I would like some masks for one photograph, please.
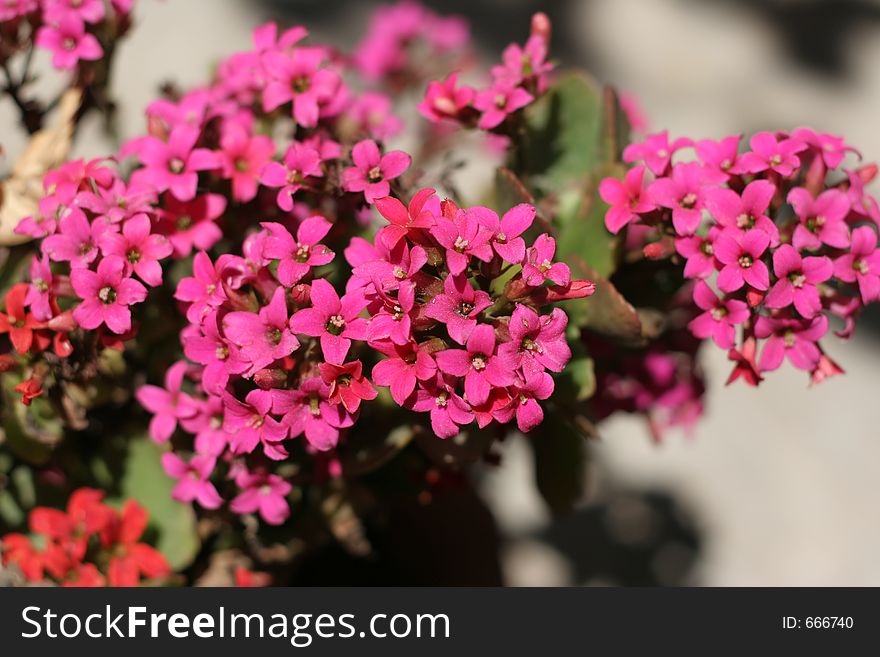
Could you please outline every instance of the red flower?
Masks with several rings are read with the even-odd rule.
[[[101,534],[102,546],[113,549],[107,572],[109,586],[135,586],[139,584],[141,576],[151,579],[165,577],[171,573],[171,569],[164,556],[154,548],[139,541],[147,525],[148,517],[146,510],[133,500],[127,500],[120,515],[115,515]]]
[[[25,300],[29,287],[28,283],[18,283],[11,288],[6,296],[6,313],[0,313],[0,333],[9,333],[13,348],[22,355],[30,350],[34,338],[34,329],[43,328],[43,324],[35,319],[33,315],[25,310]]]

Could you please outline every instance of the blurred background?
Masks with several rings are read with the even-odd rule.
[[[501,567],[505,583],[516,585],[643,584],[752,585],[880,585],[880,345],[875,312],[850,343],[828,342],[828,353],[847,367],[847,374],[810,389],[804,374],[785,366],[757,390],[738,385],[723,387],[729,368],[723,352],[709,347],[702,353],[709,387],[705,416],[692,436],[670,433],[660,445],[652,443],[645,425],[635,418],[617,417],[601,425],[601,439],[592,444],[588,494],[575,514],[552,519],[534,488],[530,451],[520,439],[504,445],[502,467],[481,472],[481,495],[496,519],[503,546]],[[844,136],[870,161],[880,159],[880,66],[880,2],[867,0],[453,0],[425,4],[469,19],[478,53],[486,65],[496,61],[507,42],[525,40],[531,13],[545,10],[554,22],[553,54],[566,66],[583,66],[639,100],[652,128],[697,138],[807,125]],[[348,48],[360,37],[373,2],[314,0],[139,0],[136,10],[137,27],[121,47],[115,65],[120,137],[132,136],[143,129],[143,110],[166,80],[186,87],[204,82],[218,58],[250,46],[250,29],[271,17],[283,24],[305,23],[317,38]],[[75,155],[100,155],[113,148],[97,124],[83,127]],[[23,145],[17,131],[0,128],[0,139],[11,154]],[[13,110],[0,103],[0,126],[12,126]]]

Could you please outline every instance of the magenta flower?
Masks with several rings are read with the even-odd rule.
[[[439,215],[439,202],[436,198],[434,189],[427,188],[421,190],[414,195],[408,207],[394,197],[386,196],[375,200],[375,207],[383,217],[389,221],[390,225],[383,227],[379,234],[379,238],[389,249],[393,249],[400,240],[409,235],[410,231],[429,230],[435,225],[435,217]]]
[[[698,141],[694,145],[697,156],[709,170],[714,173],[713,177],[720,183],[729,179],[731,173],[737,169],[739,144],[742,135],[732,135],[717,141],[707,139]]]
[[[850,252],[837,258],[834,263],[834,275],[841,280],[850,283],[857,282],[862,300],[865,304],[880,299],[880,251],[877,251],[877,235],[873,227],[863,226],[853,230]]]
[[[293,208],[293,195],[306,185],[308,177],[323,177],[323,171],[321,167],[321,157],[317,150],[304,144],[295,141],[288,147],[283,159],[283,163],[271,162],[265,165],[260,175],[260,182],[264,185],[271,188],[280,188],[277,194],[276,203],[283,211],[290,212]]]
[[[217,460],[213,457],[202,455],[196,455],[188,463],[172,452],[167,452],[162,455],[161,460],[164,469],[168,475],[178,480],[171,494],[174,500],[185,503],[198,502],[204,509],[217,509],[222,505],[223,501],[216,488],[209,480]]]
[[[602,199],[610,206],[606,212],[605,219],[606,226],[611,233],[616,234],[626,225],[639,220],[640,216],[655,209],[656,205],[650,195],[644,187],[644,175],[646,170],[644,166],[638,166],[629,170],[626,174],[623,181],[609,177],[602,180],[599,187],[599,193]]]
[[[428,351],[412,342],[403,345],[399,345],[386,341],[370,342],[371,347],[388,357],[378,362],[373,368],[371,373],[374,384],[388,387],[395,402],[403,406],[414,391],[418,381],[430,381],[437,375],[437,364]]]
[[[712,338],[718,346],[724,349],[732,349],[735,345],[735,327],[745,322],[750,316],[748,305],[742,301],[734,299],[720,299],[704,280],[697,283],[694,289],[693,298],[696,305],[705,312],[693,319],[688,325],[692,333],[697,337],[703,339]]]
[[[395,297],[383,291],[379,282],[376,286],[376,292],[382,302],[380,309],[370,318],[367,328],[367,339],[372,342],[377,340],[390,339],[395,345],[407,345],[411,339],[412,320],[411,315],[415,305],[415,285],[411,283],[399,286]]]
[[[217,395],[213,394],[197,405],[200,410],[191,418],[181,419],[180,423],[184,430],[195,435],[194,442],[194,447],[197,453],[210,456],[220,456],[226,449],[230,440],[230,435],[222,428],[223,420],[223,402],[218,389]]]
[[[766,265],[761,258],[769,246],[770,236],[761,229],[753,229],[743,233],[724,231],[719,235],[714,244],[715,257],[723,264],[716,283],[721,291],[728,294],[740,289],[745,283],[757,290],[763,291],[769,289],[769,272]]]
[[[31,310],[35,319],[42,321],[50,320],[54,315],[51,305],[52,293],[55,279],[47,256],[45,254],[40,258],[33,256],[29,271],[31,281],[24,302]]]
[[[799,168],[801,163],[797,154],[806,149],[808,145],[797,139],[784,138],[780,139],[771,132],[761,132],[752,136],[750,140],[751,151],[747,152],[740,156],[739,164],[737,168],[737,172],[756,173],[771,170],[785,177],[791,176]]]
[[[764,305],[770,309],[786,308],[793,303],[796,310],[806,319],[810,319],[822,310],[822,305],[816,285],[827,281],[833,275],[833,266],[831,260],[826,256],[802,258],[796,249],[790,245],[784,244],[773,253],[774,272],[779,279],[772,287],[764,300]]]
[[[629,163],[640,161],[644,161],[650,171],[657,176],[666,175],[667,169],[675,152],[682,149],[694,145],[691,139],[681,138],[669,143],[668,132],[664,131],[648,135],[643,142],[629,145],[623,150],[623,161]]]
[[[452,275],[458,276],[468,268],[471,257],[475,257],[485,262],[491,262],[493,255],[493,251],[489,241],[492,236],[492,229],[483,225],[480,220],[482,213],[469,210],[457,210],[453,219],[442,216],[436,217],[436,223],[431,233],[445,250],[446,258],[446,263]]]
[[[173,248],[163,235],[151,234],[151,222],[147,214],[136,214],[124,223],[121,233],[106,232],[100,239],[99,245],[104,256],[117,255],[126,262],[126,275],[137,274],[143,282],[150,286],[156,286],[162,284],[162,268],[158,261],[171,255]]]
[[[533,101],[534,97],[523,88],[509,83],[497,82],[490,87],[477,93],[473,101],[473,106],[482,113],[477,125],[481,130],[490,130],[498,126],[511,114],[524,107]]]
[[[816,150],[822,158],[826,167],[833,170],[841,165],[848,151],[860,156],[859,151],[846,143],[842,137],[826,133],[817,133],[810,128],[802,127],[794,130],[791,134],[792,138],[802,141]]]
[[[90,23],[99,23],[105,18],[105,3],[101,0],[44,0],[44,20],[49,23],[53,22],[59,18],[71,14],[78,17],[85,22]]]
[[[54,261],[68,261],[72,269],[87,267],[98,256],[98,245],[103,235],[112,229],[109,224],[98,221],[90,223],[83,212],[77,208],[71,208],[66,216],[59,221],[59,232],[44,239],[40,249]]]
[[[431,425],[436,436],[440,438],[449,438],[459,434],[461,426],[471,423],[474,419],[474,415],[468,404],[458,395],[443,375],[438,375],[435,380],[424,382],[418,389],[412,405],[413,410],[421,412],[429,412]]]
[[[292,102],[292,114],[297,123],[305,128],[314,128],[318,123],[320,116],[335,113],[335,106],[342,90],[342,81],[338,73],[326,68],[319,68],[324,58],[324,48],[298,47],[288,54],[277,51],[268,52],[264,55],[263,62],[270,79],[263,90],[263,107],[267,113],[286,103]]]
[[[571,352],[565,338],[565,331],[568,321],[565,312],[558,308],[554,308],[550,315],[540,316],[528,306],[517,304],[508,326],[510,341],[501,344],[498,349],[498,355],[507,370],[513,372],[521,368],[526,376],[549,369],[554,372],[561,372],[571,357]]]
[[[698,235],[693,235],[686,237],[676,237],[675,242],[675,247],[678,254],[687,260],[683,271],[685,278],[706,278],[712,275],[716,270],[716,261],[714,255],[714,242],[720,231],[714,227],[708,231],[706,238]]]
[[[320,338],[321,349],[326,361],[337,364],[343,363],[351,345],[351,340],[367,340],[367,319],[357,317],[366,305],[366,301],[361,294],[355,293],[346,294],[340,299],[332,285],[322,278],[312,282],[310,295],[312,307],[297,311],[290,319],[290,330],[295,333]]]
[[[189,201],[180,201],[170,195],[165,195],[159,217],[158,231],[165,235],[173,247],[175,256],[179,258],[188,256],[194,248],[203,251],[212,248],[222,237],[222,232],[215,222],[226,210],[226,198],[219,194],[202,194]]]
[[[362,364],[360,359],[343,364],[329,363],[320,363],[319,368],[321,380],[330,387],[328,397],[328,401],[332,404],[339,404],[350,414],[354,415],[358,411],[362,401],[375,399],[378,393],[367,378],[362,374]]]
[[[382,156],[375,141],[367,140],[356,143],[352,150],[352,158],[354,165],[343,170],[343,188],[350,192],[363,192],[367,203],[373,203],[376,199],[386,197],[390,194],[390,185],[388,181],[399,177],[412,163],[411,157],[403,151],[391,151]]]
[[[424,117],[433,122],[437,122],[443,119],[457,120],[463,111],[472,104],[476,91],[471,87],[466,85],[458,86],[458,72],[453,72],[444,81],[431,81],[428,86],[424,98],[418,105],[418,110]]]
[[[346,250],[346,257],[351,256],[357,260],[363,256],[368,258],[352,268],[352,275],[347,284],[347,291],[373,286],[378,294],[397,289],[421,270],[428,260],[425,249],[419,246],[414,246],[410,249],[406,241],[400,241],[391,251],[377,239],[380,249],[373,249],[368,257],[365,252],[368,245],[354,239]],[[397,304],[391,303],[390,308]]]
[[[672,170],[671,177],[657,179],[649,186],[648,191],[652,200],[659,206],[671,209],[674,228],[679,235],[690,235],[696,231],[702,220],[702,210],[705,202],[704,183],[704,172],[701,164],[694,162],[675,165]]]
[[[553,263],[556,247],[555,240],[545,233],[537,237],[532,247],[527,249],[522,271],[522,275],[526,284],[533,287],[541,286],[545,281],[550,281],[554,284],[567,287],[571,281],[570,268],[564,263]]]
[[[264,168],[270,161],[275,151],[275,145],[271,138],[263,135],[251,135],[246,127],[237,121],[226,121],[223,126],[221,141],[221,149],[218,154],[218,163],[223,177],[231,181],[233,199],[242,202],[250,201],[256,196],[260,175]]]
[[[208,313],[213,309],[218,307],[226,298],[222,280],[222,275],[226,264],[229,260],[230,256],[221,256],[215,265],[206,253],[201,251],[195,255],[193,262],[193,276],[184,278],[178,283],[174,298],[191,304],[187,310],[187,319],[191,322],[197,323]]]
[[[432,298],[426,310],[427,317],[437,320],[445,324],[450,337],[461,345],[465,344],[471,332],[476,325],[480,313],[492,305],[491,297],[485,292],[481,290],[475,290],[466,276],[460,276],[448,275],[444,281],[444,292]]]
[[[513,264],[520,264],[525,256],[525,243],[521,235],[532,226],[537,211],[533,205],[523,203],[513,207],[504,214],[500,221],[496,213],[487,208],[481,207],[470,208],[469,211],[476,214],[480,223],[491,231],[490,243],[495,251],[505,262]]]
[[[117,256],[107,256],[100,261],[96,272],[83,268],[72,270],[70,280],[75,293],[83,300],[73,311],[73,316],[81,328],[92,330],[104,324],[115,334],[126,334],[131,328],[131,312],[129,306],[144,301],[147,295],[147,289],[140,283],[124,276],[125,262]]]
[[[299,348],[299,342],[288,327],[289,317],[287,309],[286,292],[283,287],[277,287],[270,302],[256,313],[244,311],[230,312],[224,316],[222,322],[224,335],[240,348],[240,357],[250,363],[250,368],[244,373],[244,377],[251,377],[259,370],[288,355]]]
[[[464,390],[468,402],[475,405],[483,404],[488,398],[493,387],[502,388],[513,384],[516,380],[513,371],[506,368],[504,363],[495,353],[495,331],[491,325],[481,324],[474,328],[467,340],[465,349],[447,349],[436,353],[437,367],[444,373],[459,377],[464,377]]]
[[[127,185],[123,180],[115,179],[109,187],[97,186],[95,191],[81,191],[77,193],[75,203],[78,207],[88,210],[96,215],[96,220],[102,220],[109,223],[118,223],[129,217],[139,213],[151,213],[154,209],[154,205],[157,199],[157,194],[153,188],[142,184]]]
[[[140,404],[153,415],[149,427],[149,434],[156,443],[164,443],[170,438],[176,428],[178,420],[192,418],[198,411],[198,405],[192,397],[181,390],[182,383],[187,369],[187,362],[179,361],[169,367],[165,375],[165,388],[152,385],[143,385],[137,390],[135,395]]]
[[[762,350],[758,365],[761,372],[777,370],[786,357],[797,368],[811,373],[819,363],[821,352],[816,342],[828,332],[828,318],[824,315],[818,315],[811,320],[777,319],[766,317],[759,317],[755,324],[755,334],[757,338],[767,340]]]
[[[335,254],[320,242],[327,234],[332,226],[327,220],[317,215],[306,219],[298,226],[296,240],[283,225],[272,222],[265,222],[260,225],[269,232],[270,236],[266,241],[263,251],[264,257],[279,261],[277,273],[279,282],[286,287],[291,287],[296,284],[315,267],[326,265],[333,260]]]
[[[393,113],[391,97],[381,92],[367,91],[357,96],[346,111],[346,118],[355,124],[357,132],[365,134],[371,138],[382,141],[387,140],[400,133],[403,128],[403,124],[400,118]]]
[[[235,478],[235,484],[243,491],[231,501],[230,508],[234,513],[243,514],[258,513],[265,522],[272,525],[282,525],[291,512],[285,497],[292,491],[292,485],[277,475],[260,472],[251,472],[243,469]]]
[[[512,412],[515,417],[518,427],[523,433],[527,433],[542,423],[544,418],[543,410],[537,400],[549,399],[554,390],[554,382],[550,374],[543,372],[534,372],[526,376],[524,381],[519,381],[511,390],[511,399],[506,409],[508,415]],[[504,418],[505,423],[510,418]]]
[[[23,217],[14,228],[15,234],[26,235],[35,239],[54,234],[57,230],[59,215],[67,209],[56,195],[52,196],[44,196],[38,203],[38,209],[35,214]]]
[[[746,231],[755,228],[762,230],[770,236],[772,245],[779,244],[779,230],[766,213],[776,192],[776,186],[768,180],[755,180],[747,185],[741,195],[730,189],[724,188],[713,188],[706,192],[705,207],[721,227]]]
[[[230,446],[232,453],[237,455],[252,453],[261,443],[265,455],[272,460],[281,460],[289,456],[282,443],[288,436],[287,426],[281,424],[270,415],[273,401],[272,391],[256,389],[248,393],[243,403],[228,393],[223,394],[224,412],[223,429],[230,434]]]
[[[317,376],[302,382],[297,390],[273,390],[273,411],[282,416],[282,423],[288,427],[291,438],[304,434],[309,444],[319,451],[326,451],[335,447],[339,437],[339,429],[352,426],[353,418],[341,405],[329,403],[330,386]]]
[[[70,12],[65,12],[56,16],[52,23],[45,24],[38,30],[34,43],[38,46],[52,52],[52,64],[57,69],[70,69],[75,67],[80,60],[93,61],[100,59],[104,54],[100,44],[94,35],[86,32],[83,20],[75,14]]]
[[[845,193],[835,189],[824,191],[816,198],[806,189],[797,186],[789,192],[787,199],[801,222],[795,228],[792,243],[799,250],[818,250],[824,244],[837,248],[847,248],[850,240],[849,230],[845,220],[850,210],[850,202]]]
[[[212,311],[202,319],[200,324],[191,326],[194,330],[186,333],[182,338],[184,353],[191,361],[205,366],[202,377],[202,386],[211,394],[218,394],[226,388],[230,374],[240,374],[248,369],[249,362],[241,357],[239,347],[223,337],[219,329],[217,311]]]
[[[171,130],[167,143],[156,137],[150,136],[144,137],[128,147],[124,152],[135,151],[146,168],[137,171],[135,175],[138,181],[152,185],[158,193],[169,190],[174,197],[181,201],[191,201],[196,195],[199,171],[216,169],[219,165],[218,157],[213,151],[203,148],[194,148],[201,132],[196,126],[180,125]]]

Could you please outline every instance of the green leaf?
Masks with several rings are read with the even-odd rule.
[[[641,318],[636,310],[623,296],[610,281],[601,275],[580,259],[576,257],[569,261],[573,277],[588,278],[596,284],[596,293],[585,300],[567,301],[562,304],[574,324],[596,332],[628,346],[641,346],[645,341]]]
[[[538,489],[551,511],[558,513],[569,512],[585,493],[587,453],[586,442],[583,436],[562,417],[562,412],[547,412],[543,423],[530,435],[534,456],[536,484]]]
[[[129,442],[121,484],[122,495],[126,498],[133,498],[146,508],[150,516],[150,525],[158,533],[156,546],[164,555],[173,569],[179,570],[189,565],[199,551],[200,543],[196,530],[196,516],[191,506],[178,503],[170,497],[175,482],[165,473],[160,461],[162,450],[148,438],[142,436],[133,438]]]

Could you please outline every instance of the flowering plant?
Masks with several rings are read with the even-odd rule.
[[[860,307],[880,295],[876,249],[877,204],[863,189],[876,170],[866,166],[837,175],[851,148],[834,137],[807,130],[758,134],[741,154],[738,138],[698,142],[655,134],[629,145],[628,103],[580,72],[560,72],[549,56],[552,27],[544,14],[535,15],[525,44],[512,44],[476,85],[465,22],[405,2],[380,9],[351,56],[312,40],[304,27],[258,26],[250,49],[222,60],[208,85],[184,92],[171,87],[146,109],[146,129],[107,159],[54,162],[58,154],[40,159],[37,198],[6,193],[0,211],[14,223],[5,240],[0,356],[5,441],[0,447],[0,509],[4,524],[44,535],[43,546],[18,531],[2,541],[3,562],[29,580],[71,584],[136,584],[140,579],[248,585],[305,581],[306,566],[338,545],[357,559],[381,553],[405,504],[426,508],[452,491],[469,491],[468,464],[499,459],[496,445],[515,433],[527,434],[534,448],[537,486],[553,510],[569,508],[581,495],[586,438],[596,435],[596,423],[617,411],[643,414],[657,439],[671,426],[690,427],[700,417],[704,383],[696,355],[703,339],[729,350],[738,377],[755,384],[786,357],[817,381],[841,370],[816,343],[829,328],[825,312],[846,319],[845,337]],[[74,68],[73,90],[92,90],[87,71],[128,27],[129,3],[33,1],[0,9],[0,29],[17,35],[15,54],[49,47],[57,68]],[[453,154],[470,133],[498,164],[494,183],[478,202],[464,202]],[[69,140],[84,107],[79,92],[55,124],[36,131],[31,155],[49,139]],[[406,129],[393,100],[420,91],[410,151],[389,146]],[[68,513],[32,507],[36,495],[67,503]],[[4,192],[20,190],[20,168],[4,184]],[[95,488],[111,491],[113,503],[133,497],[116,511]],[[678,152],[693,147],[699,160],[681,163]]]

